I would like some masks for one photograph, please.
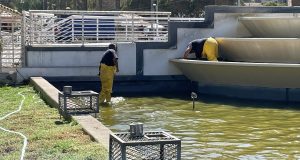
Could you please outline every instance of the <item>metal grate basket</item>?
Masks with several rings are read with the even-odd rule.
[[[162,132],[145,132],[142,137],[133,137],[128,133],[122,133],[110,134],[109,151],[109,159],[112,160],[157,160],[181,160],[181,140],[165,132],[161,131]]]
[[[95,113],[99,113],[99,106],[98,102],[99,97],[98,93],[97,93],[93,91],[72,91],[71,94],[69,94],[59,93],[59,109],[65,114],[84,114]]]

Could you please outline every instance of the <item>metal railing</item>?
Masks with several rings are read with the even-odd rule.
[[[128,41],[134,42],[141,41],[154,41],[163,42],[168,41],[168,23],[170,19],[170,12],[150,12],[128,11],[82,11],[60,10],[49,10],[45,11],[33,10],[24,15],[29,18],[26,21],[24,33],[25,35],[25,42],[30,45],[41,44],[82,43],[80,44],[91,43],[95,43],[111,41],[125,42]]]
[[[2,5],[0,7],[0,36],[2,49],[0,52],[0,72],[3,72],[5,68],[13,68],[18,67],[21,63],[22,54],[21,49],[22,51],[21,36],[21,26],[22,22],[21,18],[21,14]]]
[[[25,62],[24,56],[25,50],[25,46],[29,45],[76,44],[83,45],[89,43],[114,42],[137,42],[141,41],[154,42],[164,42],[168,41],[168,22],[171,21],[187,22],[196,21],[202,21],[201,18],[170,18],[170,12],[152,12],[130,11],[74,11],[66,10],[58,11],[52,10],[42,11],[36,10],[27,12],[23,10],[22,14],[4,6],[0,6],[0,38],[2,41],[2,46],[3,50],[0,54],[0,70],[21,67]]]
[[[178,17],[170,17],[170,21],[175,22],[202,22],[206,19],[202,18],[192,18]]]

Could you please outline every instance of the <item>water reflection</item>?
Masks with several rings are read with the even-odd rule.
[[[296,106],[287,105],[283,103],[255,102],[250,102],[231,100],[213,100],[204,98],[196,102],[195,110],[192,109],[192,102],[189,100],[158,97],[129,97],[124,100],[114,103],[112,107],[101,108],[100,120],[115,132],[127,131],[131,122],[143,122],[146,130],[164,130],[176,136],[182,140],[182,159],[300,159],[300,112]]]

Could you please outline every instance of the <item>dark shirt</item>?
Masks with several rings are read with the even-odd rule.
[[[195,55],[197,59],[201,59],[202,55],[201,57],[202,53],[204,44],[206,40],[206,38],[202,38],[204,39],[198,39],[194,40],[189,43],[189,46],[191,46],[191,50],[190,53],[195,53]]]
[[[117,54],[116,56],[115,50],[111,49],[108,49],[104,54],[102,58],[100,63],[104,64],[108,66],[115,66],[114,60],[115,59],[113,58],[118,59]]]

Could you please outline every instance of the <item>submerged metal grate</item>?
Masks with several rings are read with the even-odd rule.
[[[129,133],[118,133],[110,135],[109,152],[109,159],[112,160],[127,160],[125,159],[132,160],[173,160],[177,159],[177,160],[181,159],[181,140],[167,133],[162,131],[163,132],[145,132],[143,137],[131,137]]]
[[[67,94],[59,93],[59,108],[63,113],[70,114],[82,114],[95,113],[99,113],[99,108],[98,101],[99,96],[98,93],[97,93],[93,91],[72,91],[72,94]]]

